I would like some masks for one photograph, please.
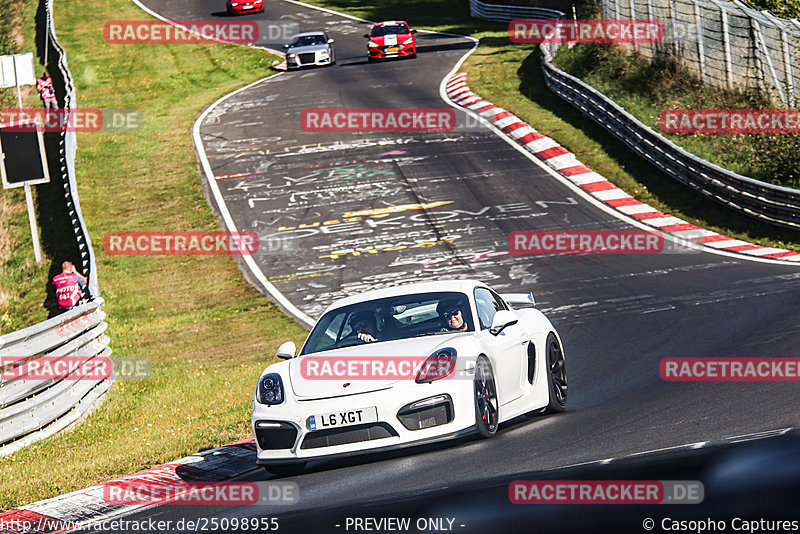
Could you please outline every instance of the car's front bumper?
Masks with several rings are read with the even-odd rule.
[[[398,44],[399,48],[396,52],[386,52],[387,48],[392,48],[383,46],[377,47],[368,47],[368,54],[369,58],[374,60],[387,59],[411,56],[416,52],[415,46],[411,45],[402,46]]]
[[[292,59],[287,54],[286,58],[287,68],[297,68],[307,66],[323,66],[331,64],[332,57],[329,53],[311,52],[306,53],[300,53],[295,55]]]
[[[228,10],[230,13],[237,14],[264,12],[264,7],[263,3],[258,4],[252,3],[253,4],[248,4],[236,6],[228,6]]]
[[[257,462],[262,465],[298,462],[321,458],[344,456],[399,448],[450,438],[473,431],[475,427],[474,391],[472,380],[453,379],[437,381],[429,384],[401,383],[384,390],[333,398],[303,401],[287,398],[282,405],[266,406],[255,402],[251,422],[257,444]],[[310,430],[308,424],[309,415],[356,410],[377,407],[377,422],[327,430]],[[399,416],[402,409],[425,399],[437,399],[445,397],[449,398]],[[446,404],[452,412],[446,415]],[[415,424],[424,428],[412,430]]]

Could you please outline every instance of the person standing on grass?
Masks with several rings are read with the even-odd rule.
[[[53,278],[53,282],[59,307],[63,311],[69,310],[78,304],[82,296],[83,289],[86,285],[86,278],[82,275],[76,272],[73,262],[65,261],[62,264],[62,272]]]
[[[48,111],[52,108],[56,110],[59,109],[54,90],[52,79],[47,71],[44,71],[42,77],[37,79],[37,90],[44,103],[46,110]]]

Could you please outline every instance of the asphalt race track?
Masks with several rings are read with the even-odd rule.
[[[205,187],[213,208],[220,214],[215,187],[237,230],[258,232],[263,247],[254,258],[259,271],[296,309],[282,306],[299,318],[316,318],[334,299],[368,289],[413,281],[463,277],[477,278],[502,291],[534,292],[538,305],[556,325],[564,341],[570,388],[569,410],[561,415],[517,420],[503,426],[492,440],[470,439],[384,455],[311,463],[303,476],[285,478],[300,484],[300,502],[292,508],[158,507],[136,513],[131,518],[253,517],[268,515],[306,517],[297,532],[346,531],[319,510],[340,507],[355,513],[388,496],[394,503],[467,485],[474,488],[500,476],[565,467],[697,443],[713,446],[800,426],[800,391],[793,382],[663,382],[659,376],[659,361],[666,357],[800,357],[800,269],[668,245],[664,253],[648,255],[532,256],[507,254],[509,233],[516,230],[575,229],[633,229],[546,171],[505,140],[457,112],[459,127],[449,133],[309,133],[301,128],[301,111],[311,108],[449,108],[440,96],[440,83],[473,46],[471,39],[418,32],[418,59],[367,64],[365,38],[368,24],[278,0],[269,3],[266,13],[243,18],[297,21],[302,31],[325,29],[336,41],[337,65],[284,73],[241,90],[212,106],[198,127],[214,180]],[[147,0],[144,5],[170,19],[198,20],[224,16],[222,2]],[[641,512],[616,511],[617,531],[643,532]],[[474,515],[461,508],[457,532],[477,532]],[[246,480],[268,480],[272,476],[256,466]],[[262,291],[267,289],[244,263],[242,272]],[[525,531],[556,532],[549,522]]]

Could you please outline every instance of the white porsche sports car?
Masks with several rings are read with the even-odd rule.
[[[282,344],[276,355],[286,360],[269,366],[260,375],[254,392],[252,424],[257,446],[257,463],[277,475],[301,471],[309,460],[386,450],[450,438],[476,432],[485,437],[493,436],[500,423],[533,411],[560,412],[567,406],[567,380],[561,340],[550,321],[536,308],[514,309],[511,304],[535,304],[531,294],[499,295],[481,282],[456,280],[419,283],[372,291],[342,299],[331,305],[318,320],[299,352],[292,341]]]

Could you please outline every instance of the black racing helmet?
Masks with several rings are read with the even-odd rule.
[[[366,310],[361,310],[352,314],[347,322],[354,331],[360,323],[367,321],[374,325],[376,324],[375,314]]]

